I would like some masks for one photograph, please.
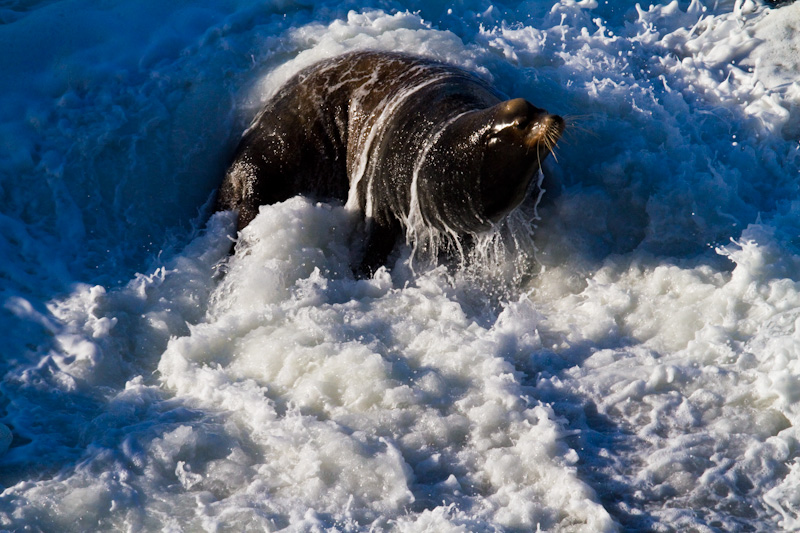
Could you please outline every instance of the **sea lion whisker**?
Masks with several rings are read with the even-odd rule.
[[[579,132],[590,136],[594,138],[600,138],[596,131],[586,128],[579,126],[572,126],[566,130],[564,134],[566,136],[575,136]]]
[[[561,138],[562,134],[556,131],[554,131],[552,136],[551,143],[551,148],[554,148],[557,144],[559,139]]]
[[[564,134],[567,135],[573,135],[577,132],[581,132],[592,136],[593,137],[597,138],[600,136],[593,130],[580,125],[579,121],[575,121],[571,120],[567,117],[564,118],[566,127]],[[586,115],[587,118],[593,115]]]
[[[555,141],[552,145],[548,146],[548,150],[549,152],[552,156],[554,160],[555,160],[557,164],[558,162],[557,156],[554,149],[555,147]]]
[[[595,113],[589,113],[587,114],[567,114],[562,117],[566,124],[571,125],[579,123],[588,120],[598,115]]]

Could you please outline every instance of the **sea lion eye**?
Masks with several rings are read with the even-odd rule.
[[[484,144],[490,146],[497,143],[500,139],[500,134],[502,130],[498,128],[489,128],[484,132],[483,136],[483,140]]]
[[[499,140],[498,132],[492,129],[489,129],[483,134],[482,139],[484,145],[489,146],[496,144]]]

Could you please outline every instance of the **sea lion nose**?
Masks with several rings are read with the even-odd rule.
[[[550,115],[545,112],[544,116],[538,119],[546,129],[552,130],[556,132],[559,136],[564,133],[565,125],[565,121],[561,116],[557,115]]]
[[[553,147],[563,134],[565,127],[565,122],[563,118],[557,115],[553,115],[545,113],[537,117],[535,121],[531,121],[529,126],[526,130],[525,143],[529,148],[538,147],[545,150],[547,152],[551,151]]]

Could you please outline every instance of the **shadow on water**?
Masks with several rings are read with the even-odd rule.
[[[639,460],[635,455],[642,446],[637,443],[638,437],[609,416],[599,412],[594,401],[579,393],[556,385],[558,376],[590,356],[597,346],[593,343],[570,347],[570,354],[559,364],[552,363],[561,356],[551,352],[533,354],[532,360],[545,363],[546,369],[526,376],[523,383],[535,390],[534,396],[552,408],[556,416],[565,418],[567,430],[573,433],[564,438],[565,443],[577,452],[579,460],[576,465],[578,477],[595,491],[598,501],[625,531],[650,531],[658,520],[646,510],[639,487],[634,486],[626,478],[636,471]],[[618,343],[614,348],[624,348],[625,344]]]
[[[171,320],[162,312],[147,316],[147,309],[143,310],[138,292],[126,290],[92,293],[97,299],[85,301],[86,294],[78,287],[70,297],[84,315],[81,321],[74,317],[63,320],[48,308],[61,300],[55,299],[33,312],[18,312],[8,323],[15,324],[17,332],[31,332],[24,345],[20,344],[14,358],[7,358],[0,367],[3,375],[0,384],[0,419],[11,431],[13,439],[8,450],[0,456],[0,486],[7,488],[21,482],[44,482],[66,478],[98,459],[102,464],[106,455],[113,462],[133,466],[143,461],[127,454],[124,442],[146,434],[156,438],[182,424],[190,425],[201,418],[202,414],[183,405],[161,390],[155,374],[161,353],[165,350],[171,334],[188,334],[188,324],[172,320],[171,333],[163,330],[164,323],[152,318]],[[113,325],[105,332],[91,331],[98,318]],[[13,503],[19,495],[9,492],[0,502],[0,508]]]
[[[171,402],[164,396],[143,382],[126,392],[126,387],[96,386],[66,386],[58,380],[64,378],[51,358],[45,355],[38,366],[26,370],[19,374],[8,373],[0,384],[0,393],[3,399],[3,422],[12,430],[13,440],[9,448],[0,458],[0,485],[6,488],[21,482],[36,482],[50,479],[62,472],[79,469],[81,464],[96,458],[102,448],[113,453],[117,460],[132,466],[137,462],[131,457],[126,458],[122,443],[132,435],[142,431],[159,435],[181,424],[190,424],[199,419],[200,413],[186,408],[178,402]],[[134,378],[136,374],[128,372],[126,378]]]
[[[578,477],[594,489],[599,501],[614,519],[627,531],[649,531],[657,520],[643,509],[640,495],[635,494],[639,490],[623,478],[636,469],[637,436],[607,415],[599,412],[594,401],[585,395],[560,385],[569,378],[565,375],[569,369],[580,366],[599,349],[623,350],[638,343],[633,339],[608,336],[605,340],[585,341],[572,344],[565,350],[558,352],[546,349],[527,354],[505,354],[504,358],[515,366],[522,376],[521,384],[532,391],[534,397],[552,408],[556,416],[567,420],[566,428],[571,434],[563,439],[578,455],[577,471]],[[518,362],[527,359],[525,363]]]
[[[556,416],[566,420],[565,429],[571,433],[563,441],[578,453],[577,476],[595,491],[598,501],[625,531],[652,531],[658,523],[658,519],[646,509],[647,495],[641,493],[641,487],[631,484],[630,478],[637,471],[642,445],[634,432],[624,427],[611,416],[599,412],[596,404],[589,396],[560,385],[570,379],[567,374],[570,369],[579,367],[599,349],[624,350],[639,344],[636,339],[610,335],[604,339],[573,343],[567,348],[559,351],[541,349],[529,352],[514,341],[502,346],[497,354],[517,369],[521,385],[536,399],[552,408]],[[486,287],[477,286],[451,293],[469,318],[484,328],[491,329],[497,321],[505,305],[493,292],[482,302],[479,295],[485,294]],[[433,486],[419,483],[414,493],[418,500],[413,507],[416,512],[450,502]],[[600,268],[605,258],[582,258],[583,263]],[[442,468],[436,481],[440,482],[447,478],[448,471]]]

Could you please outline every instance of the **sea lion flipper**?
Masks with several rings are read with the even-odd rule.
[[[296,194],[294,182],[300,173],[302,156],[298,151],[285,149],[287,143],[282,137],[260,129],[254,129],[244,138],[228,170],[218,193],[217,202],[217,210],[234,210],[238,212],[237,230],[241,230],[251,222],[259,212],[259,207],[284,201]],[[291,146],[303,146],[302,140],[291,139]]]
[[[370,277],[382,266],[386,264],[386,260],[393,249],[401,233],[401,225],[396,221],[390,223],[380,224],[371,219],[367,223],[367,237],[362,261],[354,273],[358,277]]]

